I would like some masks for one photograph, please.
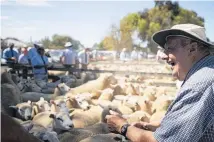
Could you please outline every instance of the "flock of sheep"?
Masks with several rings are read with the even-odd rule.
[[[112,141],[128,141],[122,135],[113,133],[110,132],[106,123],[105,122],[105,116],[109,114],[109,110],[113,110],[119,112],[130,123],[142,121],[147,122],[158,122],[163,118],[170,103],[175,99],[176,87],[153,86],[151,81],[155,82],[155,80],[169,82],[175,81],[170,77],[160,77],[156,78],[151,76],[142,76],[138,75],[122,76],[105,73],[97,75],[89,73],[81,73],[81,80],[72,75],[61,76],[64,83],[60,83],[54,90],[47,89],[48,91],[44,92],[34,80],[30,79],[25,80],[20,78],[15,75],[8,72],[3,72],[1,76],[1,97],[2,141],[18,141],[22,142],[27,141],[37,142],[41,141],[58,142],[95,142],[101,141],[105,142]],[[142,83],[133,83],[133,81],[139,81]]]

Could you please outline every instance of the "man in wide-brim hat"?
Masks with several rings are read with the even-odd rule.
[[[73,48],[73,44],[70,42],[66,42],[64,46],[65,46],[66,49],[64,50],[62,56],[60,58],[61,62],[66,68],[75,67],[77,63],[77,54],[75,50]]]
[[[148,123],[144,122],[136,123],[132,125],[128,124],[126,120],[114,112],[109,112],[112,114],[106,117],[109,128],[117,131],[132,141],[163,142],[214,142],[214,56],[209,53],[214,48],[214,45],[208,42],[205,32],[205,28],[197,25],[189,24],[180,24],[172,27],[171,29],[159,31],[153,35],[153,40],[164,50],[164,54],[161,58],[171,65],[172,75],[183,83],[175,99],[171,104],[162,120],[159,122],[152,122]]]

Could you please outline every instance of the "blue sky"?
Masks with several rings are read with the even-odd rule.
[[[31,2],[24,0],[12,0],[14,1],[1,0],[1,36],[4,37],[11,36],[16,37],[24,41],[30,41],[31,36],[33,41],[38,40],[47,36],[51,36],[56,33],[70,36],[78,40],[86,46],[92,46],[96,42],[100,42],[109,32],[112,24],[119,24],[120,19],[129,13],[141,11],[145,8],[151,8],[155,5],[153,1],[95,1],[91,2],[87,1],[51,1],[39,0],[35,1],[31,0]],[[197,12],[199,16],[205,17],[205,25],[207,36],[214,42],[214,20],[213,15],[214,5],[214,1],[208,1],[204,2],[200,1],[179,1],[180,6],[190,10],[193,10]]]

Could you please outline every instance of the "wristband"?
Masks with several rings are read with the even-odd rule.
[[[121,128],[121,133],[125,138],[126,136],[127,130],[130,125],[131,124],[124,124]]]

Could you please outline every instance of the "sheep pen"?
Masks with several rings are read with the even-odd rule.
[[[1,91],[2,98],[1,103],[2,111],[1,115],[9,117],[17,124],[10,124],[21,128],[17,129],[14,128],[12,132],[16,133],[20,129],[22,129],[37,141],[63,142],[94,141],[119,141],[124,140],[122,135],[112,133],[109,129],[105,121],[105,116],[109,113],[108,110],[114,110],[120,113],[130,124],[136,122],[144,121],[145,122],[152,122],[161,121],[166,113],[168,107],[175,98],[177,90],[176,84],[176,80],[169,76],[134,75],[126,75],[107,73],[97,73],[95,77],[88,73],[82,73],[82,78],[78,79],[73,76],[64,74],[64,72],[59,72],[64,82],[57,85],[52,92],[46,93],[42,92],[37,84],[32,80],[24,80],[21,78],[15,79],[19,81],[14,81],[9,73],[2,72]],[[145,70],[145,65],[122,65],[116,69],[116,65],[112,64],[104,65],[106,64],[90,64],[89,68],[93,68],[95,67],[101,70],[107,70],[107,68],[113,70],[122,70],[126,71],[137,70],[141,71]],[[168,72],[164,64],[160,64],[156,67],[152,66],[147,66],[147,71],[150,71],[159,73]],[[26,85],[27,89],[24,91],[22,90]],[[4,132],[2,136],[6,138],[5,134]],[[22,138],[27,139],[28,135]],[[29,87],[31,87],[30,92]]]

